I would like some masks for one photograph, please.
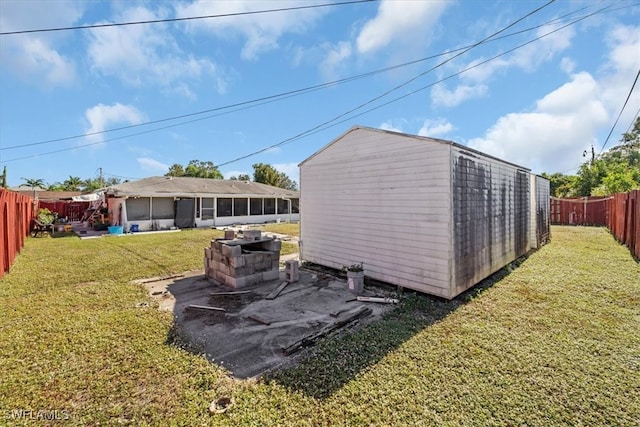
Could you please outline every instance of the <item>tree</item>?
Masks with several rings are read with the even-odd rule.
[[[289,190],[298,191],[297,183],[289,178],[284,172],[280,172],[268,164],[258,163],[251,166],[254,168],[254,181],[260,183],[282,188]]]
[[[211,161],[207,161],[191,160],[187,166],[183,168],[183,166],[179,164],[175,164],[170,167],[168,173],[164,176],[173,176],[180,177],[178,176],[195,177],[217,179],[223,179],[223,175]]]
[[[0,178],[0,187],[2,188],[6,188],[7,186],[7,170],[5,165],[3,168],[3,172]]]
[[[564,175],[561,173],[556,173],[552,174],[542,173],[541,176],[542,176],[550,181],[550,192],[552,197],[570,197],[574,196],[574,187],[577,177],[572,175]]]
[[[635,122],[632,132],[623,134],[620,144],[597,156],[593,161],[583,164],[580,168],[575,185],[576,195],[580,196],[601,195],[608,195],[620,192],[626,192],[636,188],[640,188],[640,116]]]
[[[182,165],[176,163],[171,166],[165,176],[173,176],[178,177],[185,176],[185,174],[184,169]]]
[[[81,187],[84,183],[84,182],[80,177],[74,176],[70,176],[69,179],[65,180],[63,183],[66,192],[67,191],[80,191]]]
[[[232,180],[249,181],[252,180],[248,174],[240,174],[236,177],[237,176],[232,176],[228,179]]]
[[[35,179],[23,178],[21,179],[25,181],[26,186],[31,187],[33,190],[37,187],[42,188],[45,186],[44,180],[40,179]]]
[[[54,182],[53,184],[49,184],[47,187],[47,191],[65,191],[65,187],[62,183],[58,182]]]

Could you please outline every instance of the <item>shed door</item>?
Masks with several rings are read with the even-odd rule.
[[[193,228],[195,224],[195,212],[194,199],[181,199],[176,201],[176,212],[175,223],[176,227],[181,228]]]

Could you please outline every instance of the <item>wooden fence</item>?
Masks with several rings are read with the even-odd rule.
[[[589,197],[565,199],[551,198],[551,224],[606,226],[619,242],[627,246],[636,258],[640,258],[640,189],[607,197]]]
[[[9,270],[17,254],[23,247],[25,238],[30,231],[31,222],[33,215],[33,199],[29,197],[15,192],[0,188],[0,278]]]

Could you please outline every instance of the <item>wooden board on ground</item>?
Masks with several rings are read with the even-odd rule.
[[[265,298],[265,299],[270,300],[272,300],[276,298],[289,283],[290,282],[282,282],[277,288],[268,295]]]

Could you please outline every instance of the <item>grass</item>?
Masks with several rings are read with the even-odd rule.
[[[81,241],[75,238],[29,239],[10,272],[0,283],[0,424],[32,425],[29,419],[10,418],[14,409],[67,411],[72,425],[538,425],[637,425],[640,415],[637,396],[640,383],[640,265],[601,228],[553,227],[553,241],[509,273],[505,272],[451,302],[405,292],[398,307],[380,322],[329,338],[303,356],[299,365],[259,381],[239,381],[198,355],[171,344],[172,316],[138,304],[151,301],[140,287],[130,284],[131,279],[180,272],[202,266],[202,248],[219,232],[206,230]],[[209,415],[208,407],[212,399],[232,395],[236,405],[223,415]]]
[[[299,223],[269,223],[259,227],[268,233],[270,232],[275,233],[299,237]]]

